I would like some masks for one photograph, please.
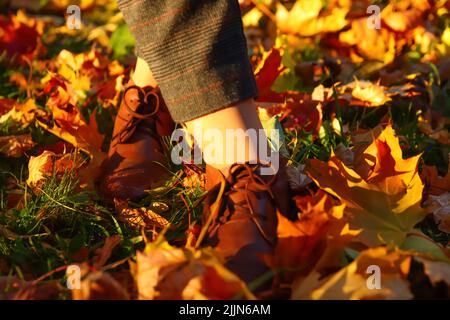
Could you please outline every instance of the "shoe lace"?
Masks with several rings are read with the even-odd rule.
[[[153,117],[158,113],[160,106],[160,99],[158,93],[153,90],[149,90],[147,91],[140,87],[135,85],[128,87],[124,92],[123,99],[125,108],[126,108],[128,113],[132,116],[131,120],[112,138],[112,141],[117,141],[117,143],[124,143],[133,133],[136,129],[137,126],[141,121],[149,119]],[[139,107],[135,110],[139,110],[143,106],[149,106],[153,107],[150,112],[146,113],[140,113],[132,109],[128,102],[125,98],[127,94],[131,90],[138,90]],[[153,129],[148,131],[152,133]]]
[[[235,163],[230,168],[230,175],[228,181],[222,176],[221,182],[210,191],[212,195],[217,192],[217,198],[211,206],[211,213],[200,234],[197,242],[196,247],[200,245],[208,230],[217,219],[224,204],[227,204],[224,199],[229,197],[231,193],[242,191],[245,196],[245,204],[242,205],[234,203],[235,206],[244,207],[244,212],[248,212],[264,239],[273,245],[273,240],[266,233],[260,222],[260,216],[253,207],[250,198],[253,193],[259,191],[267,191],[273,200],[275,198],[271,188],[277,178],[275,174],[270,180],[266,181],[255,172],[262,167],[267,165],[260,163],[253,165],[247,163],[241,164]],[[241,181],[245,183],[237,183]],[[214,228],[218,228],[217,224]]]

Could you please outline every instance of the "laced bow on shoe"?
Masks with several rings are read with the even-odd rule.
[[[158,112],[160,108],[160,99],[158,93],[153,89],[147,91],[142,88],[138,86],[133,85],[128,87],[125,91],[123,97],[124,103],[127,113],[131,116],[130,119],[124,119],[120,114],[116,115],[123,120],[127,121],[127,123],[116,135],[112,137],[112,141],[115,141],[115,144],[124,143],[131,137],[136,129],[138,124],[142,121],[150,119],[154,117]],[[137,90],[138,106],[135,110],[129,104],[127,98],[127,94],[132,90]],[[154,130],[147,128],[150,134],[154,134]],[[145,114],[146,106],[151,110]]]

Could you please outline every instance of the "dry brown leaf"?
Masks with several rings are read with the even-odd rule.
[[[304,165],[301,165],[297,166],[286,166],[286,173],[288,177],[288,181],[290,186],[292,190],[300,190],[302,189],[312,182],[312,180],[306,175],[305,170],[304,172],[305,167]]]
[[[450,124],[450,120],[442,115],[436,112],[430,110],[426,110],[428,111],[424,114],[419,115],[418,122],[420,130],[427,135],[443,144],[450,146],[450,135],[448,130],[446,127]]]
[[[351,167],[353,166],[355,156],[354,152],[351,148],[347,147],[342,143],[341,143],[334,148],[334,152],[336,155],[346,166]]]
[[[197,251],[185,248],[184,249],[172,247],[166,242],[157,242],[148,244],[145,250],[137,253],[137,260],[136,265],[133,265],[134,273],[138,289],[139,299],[229,299],[241,293],[244,297],[251,298],[255,298],[247,289],[245,283],[223,266],[221,260],[209,249],[204,249]]]
[[[104,266],[110,257],[114,249],[122,240],[120,236],[118,235],[112,235],[114,236],[107,237],[104,244],[102,248],[101,248],[96,251],[96,255],[94,258],[95,261],[94,266],[97,268]]]
[[[13,136],[0,136],[0,154],[5,155],[3,156],[17,158],[22,157],[25,153],[37,144],[32,140],[32,136],[28,132],[28,134],[17,135]]]
[[[348,300],[375,299],[411,299],[413,296],[410,290],[407,276],[409,272],[411,257],[410,253],[398,251],[390,252],[384,247],[376,247],[361,252],[357,259],[347,266],[334,274],[324,279],[320,279],[320,275],[316,272],[311,273],[307,278],[300,278],[294,283],[292,293],[292,299],[311,299],[315,300],[326,299]],[[379,266],[381,273],[381,287],[378,289],[371,289],[368,284],[368,279],[371,275],[367,273],[368,266]]]
[[[82,280],[80,286],[82,287],[79,289],[72,289],[72,298],[75,300],[127,300],[130,298],[128,293],[126,289],[116,280],[108,273],[100,271],[94,271],[87,274]]]
[[[185,172],[186,176],[182,179],[182,184],[187,190],[191,190],[197,188],[205,189],[206,180],[206,176],[203,172],[199,172],[191,169],[187,166]]]
[[[450,153],[449,155],[449,164],[447,172],[445,177],[439,176],[437,168],[434,166],[430,166],[424,165],[422,170],[421,177],[425,184],[426,188],[426,192],[433,195],[440,195],[450,190]]]
[[[416,257],[415,260],[417,260],[423,264],[425,273],[433,284],[435,285],[440,282],[444,282],[450,288],[450,264],[446,261],[436,261],[430,260],[420,257]]]
[[[43,300],[56,299],[59,293],[59,289],[57,281],[51,281],[44,283],[37,283],[37,284],[32,281],[26,281],[22,280],[17,277],[5,276],[0,276],[0,300]]]
[[[127,202],[122,200],[115,199],[115,205],[119,220],[127,223],[131,226],[135,228],[141,228],[151,229],[155,228],[163,229],[170,226],[170,222],[165,218],[161,215],[157,213],[152,209],[143,207],[139,208],[129,208]]]
[[[437,196],[431,194],[429,198],[426,202],[427,206],[427,212],[432,214],[435,222],[438,226],[439,230],[450,234],[450,191]]]
[[[0,235],[4,238],[10,240],[15,240],[17,239],[19,235],[12,231],[6,227],[4,225],[0,224]]]
[[[50,151],[45,151],[40,155],[35,157],[31,157],[28,164],[28,169],[29,175],[27,181],[27,185],[37,192],[40,189],[47,179],[54,175],[54,176],[58,177],[71,170],[79,168],[82,163],[81,157],[76,154],[57,155]]]

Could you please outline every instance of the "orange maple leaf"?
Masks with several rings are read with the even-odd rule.
[[[133,268],[138,290],[139,299],[230,299],[241,293],[248,298],[254,298],[247,288],[244,282],[222,265],[221,258],[216,256],[213,250],[207,248],[197,251],[187,248],[176,248],[171,246],[166,242],[158,241],[154,243],[149,243],[143,252],[138,252],[136,263]]]
[[[299,196],[295,198],[297,206],[300,210],[299,219],[294,222],[289,220],[280,214],[278,214],[278,240],[274,255],[264,257],[265,261],[273,268],[283,272],[283,277],[284,281],[289,281],[293,275],[306,275],[314,268],[321,259],[323,259],[320,268],[326,259],[326,267],[333,267],[339,262],[345,246],[360,231],[354,230],[350,230],[346,217],[344,215],[344,205],[339,204],[323,191],[319,191],[316,195],[303,197]]]

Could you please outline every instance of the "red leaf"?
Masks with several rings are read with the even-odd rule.
[[[258,101],[283,102],[284,98],[284,94],[280,94],[272,91],[271,87],[277,78],[285,69],[281,62],[282,62],[282,53],[280,49],[276,48],[272,48],[272,49],[265,57],[258,67],[255,73],[255,76],[259,92]]]

